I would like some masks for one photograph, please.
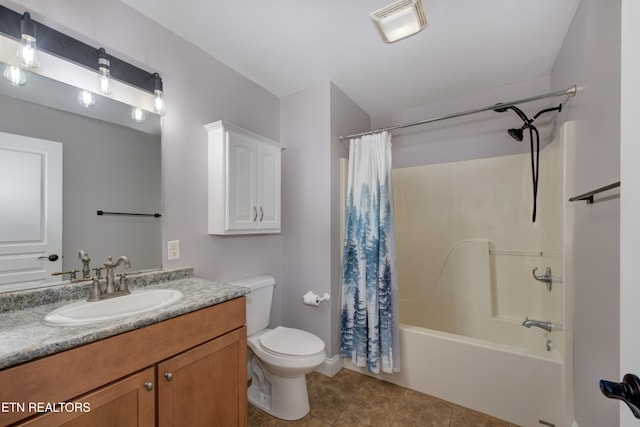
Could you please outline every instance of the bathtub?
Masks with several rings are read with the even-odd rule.
[[[491,290],[492,267],[506,263],[499,258],[508,257],[505,270],[513,270],[515,265],[530,271],[527,264],[539,262],[541,255],[529,254],[504,254],[491,249],[491,243],[486,240],[462,241],[451,250],[437,280],[426,294],[413,295],[409,298],[400,300],[400,321],[412,322],[400,324],[401,371],[393,375],[377,375],[380,379],[431,395],[493,416],[521,426],[570,426],[572,421],[571,389],[565,387],[570,376],[565,367],[563,350],[564,330],[554,330],[547,332],[537,328],[528,329],[520,325],[523,319],[500,316],[493,307],[497,299],[490,297],[495,290]],[[368,373],[346,361],[345,366],[363,373]],[[431,324],[433,329],[415,325]],[[547,293],[546,288],[533,290]],[[562,289],[556,283],[556,293]],[[509,257],[517,257],[515,262]]]
[[[531,223],[530,155],[516,155],[399,169],[393,173],[394,208],[398,270],[401,362],[400,373],[373,375],[344,359],[345,367],[526,427],[554,426],[569,427],[573,422],[573,348],[572,344],[573,276],[573,206],[568,200],[573,194],[574,147],[573,122],[562,125],[556,139],[541,151],[537,223]],[[521,323],[527,318],[552,322],[558,326],[551,333],[538,328],[524,328]],[[539,275],[550,266],[555,280],[551,290],[533,278],[532,270],[537,267]]]
[[[518,425],[531,427],[545,425],[570,426],[573,419],[570,410],[571,402],[567,401],[567,391],[564,387],[564,365],[555,352],[545,355],[532,353],[522,349],[428,329],[402,324],[400,330],[402,372],[392,375],[382,375],[381,379],[418,391],[482,412]]]

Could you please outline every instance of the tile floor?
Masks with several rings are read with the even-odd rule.
[[[272,417],[249,404],[249,427],[275,426],[336,427],[382,426],[389,427],[417,427],[422,426],[439,427],[515,427],[514,425],[478,412],[408,389],[372,378],[343,368],[336,376],[330,378],[315,372],[307,376],[308,389],[311,409],[309,414],[300,420],[294,421],[285,421]]]

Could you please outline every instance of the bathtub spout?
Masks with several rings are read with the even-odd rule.
[[[527,316],[525,320],[521,325],[527,328],[531,328],[533,326],[543,329],[549,332],[551,332],[554,325],[549,321],[530,320]]]

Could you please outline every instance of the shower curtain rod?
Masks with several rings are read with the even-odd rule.
[[[435,117],[428,119],[415,122],[402,124],[365,132],[339,137],[340,141],[350,138],[363,136],[385,131],[389,131],[404,128],[431,123],[434,122],[468,115],[490,110],[494,110],[497,106],[504,107],[512,106],[518,104],[530,102],[537,100],[552,97],[563,96],[574,97],[577,91],[577,86],[574,85],[567,89],[522,99],[505,103],[501,103],[481,108],[450,114],[445,116]]]

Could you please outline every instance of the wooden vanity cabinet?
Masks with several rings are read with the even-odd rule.
[[[239,330],[202,345],[159,364],[158,368],[158,427],[181,426],[231,426],[246,425],[247,408],[244,399],[238,399],[240,393],[246,395],[246,377],[243,383],[239,383],[238,373],[243,367],[246,371],[246,348],[241,348]],[[245,358],[239,356],[241,351]]]
[[[0,426],[85,426],[89,427],[114,426],[225,426],[247,426],[245,296],[136,330],[111,337],[27,363],[0,371],[0,402],[67,402],[78,405],[78,410],[46,413],[41,415],[17,411],[0,413]]]
[[[153,427],[155,423],[155,394],[153,390],[153,386],[155,379],[155,368],[150,368],[92,392],[67,404],[69,410],[64,410],[60,412],[50,412],[17,424],[18,426],[39,427],[63,426],[68,427],[110,427],[114,426],[123,427]]]

